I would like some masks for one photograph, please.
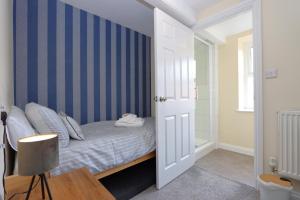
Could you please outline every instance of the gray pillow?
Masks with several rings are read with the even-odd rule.
[[[8,127],[7,137],[10,145],[16,152],[17,150],[17,144],[18,140],[22,138],[31,136],[35,134],[35,131],[30,124],[26,117],[24,111],[19,108],[15,106],[12,106],[12,108],[8,116],[7,121],[7,129]]]
[[[66,127],[71,138],[78,140],[83,140],[85,139],[80,126],[73,118],[67,115],[63,112],[60,112],[59,115]]]
[[[54,133],[58,135],[59,142],[59,146],[62,147],[67,147],[70,139],[69,136],[67,129],[61,119],[55,111],[46,107],[40,105],[35,103],[30,103],[26,105],[25,109],[25,113],[27,117],[36,130],[41,134],[45,134]]]

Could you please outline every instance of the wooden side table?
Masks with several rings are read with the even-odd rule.
[[[113,196],[93,175],[85,168],[81,168],[61,175],[52,177],[48,179],[49,186],[54,200],[103,200],[116,200]],[[13,194],[22,192],[27,191],[30,183],[31,177],[12,176],[6,179],[6,184],[7,198],[11,197]],[[30,197],[30,200],[41,200],[42,196],[40,183],[34,188]],[[15,196],[12,200],[21,200],[25,199],[26,194],[20,194]],[[48,197],[46,194],[46,200]]]

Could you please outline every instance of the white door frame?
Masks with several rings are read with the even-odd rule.
[[[253,16],[253,37],[254,59],[254,73],[255,71],[254,80],[254,95],[255,101],[254,106],[255,128],[255,147],[254,151],[255,161],[255,177],[263,173],[264,160],[263,159],[263,93],[262,86],[263,82],[262,67],[262,41],[261,18],[261,0],[245,0],[237,5],[218,13],[203,20],[198,22],[193,28],[195,32],[198,30],[202,30],[210,26],[221,22],[236,15],[246,11],[252,10]]]

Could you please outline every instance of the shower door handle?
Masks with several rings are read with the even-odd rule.
[[[196,85],[194,89],[195,91],[195,100],[197,101],[199,99],[198,90],[198,86]]]

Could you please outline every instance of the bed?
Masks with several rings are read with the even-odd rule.
[[[90,123],[82,126],[82,129],[85,137],[85,141],[72,140],[67,148],[60,149],[59,158],[60,162],[59,166],[51,171],[51,175],[58,175],[77,168],[86,167],[95,175],[112,168],[128,163],[152,152],[155,150],[155,137],[154,118],[146,118],[143,127],[130,128],[128,127],[114,127],[114,121],[106,121]]]
[[[133,128],[127,127],[114,127],[114,121],[104,121],[91,123],[81,126],[85,137],[85,141],[71,140],[67,148],[60,148],[59,155],[59,159],[60,163],[58,167],[49,172],[50,174],[55,176],[75,169],[85,167],[99,179],[139,163],[152,158],[155,157],[155,133],[154,118],[145,118],[145,122],[143,127],[137,127]],[[18,165],[15,163],[11,163],[13,159],[11,158],[13,154],[12,152],[5,152],[8,156],[7,161],[10,162],[7,166]],[[11,147],[9,151],[12,151]]]

